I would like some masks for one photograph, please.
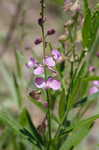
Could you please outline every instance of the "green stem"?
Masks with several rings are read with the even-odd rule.
[[[48,126],[49,140],[48,146],[47,150],[50,150],[50,146],[51,136],[51,120],[50,107],[50,103],[49,94],[48,90],[46,90],[46,94],[48,105],[48,110],[47,114],[48,122]],[[42,32],[42,36],[43,48],[43,60],[45,59],[46,53],[45,55],[46,46],[46,42],[45,37],[46,39],[44,28],[44,23],[42,23],[41,28]],[[43,22],[45,18],[44,17],[44,11],[45,7],[44,4],[44,0],[41,0],[41,17]],[[47,75],[46,68],[44,65],[44,69],[45,81],[47,79]]]

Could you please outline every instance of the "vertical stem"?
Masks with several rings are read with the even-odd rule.
[[[41,0],[41,11],[40,15],[41,13],[42,24],[41,25],[42,35],[43,49],[43,59],[44,61],[46,54],[45,56],[46,44],[45,36],[44,23],[44,19],[45,21],[44,15],[44,11],[45,7],[44,4],[44,0]],[[48,126],[49,140],[48,148],[47,149],[49,150],[50,148],[51,134],[51,121],[50,108],[50,104],[49,93],[47,89],[46,91],[47,98],[48,104],[48,115],[47,113],[48,121]],[[47,78],[46,67],[44,66],[45,81]]]

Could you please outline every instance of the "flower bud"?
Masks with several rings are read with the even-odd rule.
[[[97,69],[93,66],[90,66],[89,68],[89,72],[93,72]]]
[[[36,46],[37,45],[39,44],[43,41],[42,40],[41,38],[37,38],[34,42]]]
[[[51,35],[55,34],[56,31],[53,29],[51,29],[47,31],[47,35]]]
[[[45,21],[41,18],[38,19],[38,23],[41,27],[42,25]]]
[[[99,57],[99,50],[96,54],[97,57]]]
[[[45,108],[48,108],[48,102],[45,102],[44,105]]]

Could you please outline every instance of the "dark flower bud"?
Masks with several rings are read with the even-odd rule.
[[[93,72],[97,69],[93,66],[90,66],[89,68],[89,72]]]
[[[47,31],[47,35],[51,35],[55,34],[56,31],[53,29],[51,29]]]
[[[39,44],[43,41],[42,40],[41,38],[37,38],[34,42],[36,46],[37,45]]]
[[[99,50],[96,54],[97,57],[99,57]]]
[[[38,23],[41,27],[42,25],[45,21],[41,18],[38,19]]]

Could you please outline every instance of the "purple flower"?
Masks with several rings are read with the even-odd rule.
[[[46,83],[44,79],[45,78],[39,77],[38,76],[35,80],[35,86],[38,88],[45,88],[46,87]]]
[[[45,108],[48,108],[48,102],[45,102],[44,105]]]
[[[52,54],[55,60],[58,61],[62,60],[62,55],[61,54],[58,50],[54,49],[53,51],[52,49]]]
[[[97,69],[93,66],[90,66],[89,68],[89,72],[93,72]]]
[[[47,86],[46,84],[47,88],[50,88],[56,91],[57,89],[58,91],[61,87],[61,82],[60,81],[55,79],[51,77],[49,77],[47,81]]]
[[[34,42],[36,46],[37,45],[39,44],[43,41],[42,40],[41,38],[37,38]]]
[[[97,92],[99,92],[99,89],[97,87],[93,86],[94,87],[90,88],[89,93],[91,95]]]
[[[51,29],[47,31],[47,35],[51,35],[55,34],[56,30],[55,32],[55,29]]]
[[[96,80],[91,83],[95,86],[99,86],[99,80]]]
[[[45,64],[50,67],[54,67],[55,66],[55,62],[53,58],[50,56],[49,56],[45,58],[44,63]]]
[[[31,68],[37,66],[37,61],[33,58],[31,57],[27,64],[25,65],[29,68]]]
[[[99,57],[99,50],[96,54],[97,57]]]
[[[34,74],[37,75],[43,74],[44,72],[44,67],[40,65],[38,65],[34,70]]]

